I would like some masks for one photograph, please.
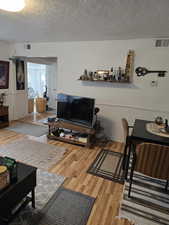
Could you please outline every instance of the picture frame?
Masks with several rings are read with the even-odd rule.
[[[25,62],[22,60],[18,60],[20,59],[16,60],[15,64],[16,66],[16,90],[25,90]]]
[[[0,89],[8,89],[9,87],[9,62],[7,61],[0,61]]]

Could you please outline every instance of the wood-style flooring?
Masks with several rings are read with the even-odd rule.
[[[130,223],[126,220],[117,218],[121,199],[122,197],[123,185],[115,182],[91,175],[91,174],[86,173],[87,170],[100,151],[102,147],[97,147],[90,149],[60,142],[59,141],[47,140],[46,136],[36,137],[21,134],[11,131],[4,129],[0,129],[0,144],[4,144],[25,137],[42,142],[65,147],[67,150],[62,160],[56,165],[51,168],[50,172],[56,173],[64,176],[68,179],[64,182],[64,187],[96,198],[96,200],[87,224],[88,225],[129,225]],[[34,123],[38,123],[37,121],[44,118],[50,115],[45,113],[43,114],[33,114],[19,121]],[[120,152],[123,150],[123,144],[118,142],[109,142],[105,148]]]

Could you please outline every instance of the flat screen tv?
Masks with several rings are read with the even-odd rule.
[[[57,118],[69,121],[91,127],[93,126],[94,115],[95,99],[91,98],[75,96],[68,95],[66,94],[61,93],[57,95]]]

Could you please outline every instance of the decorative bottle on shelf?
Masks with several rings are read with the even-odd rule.
[[[113,67],[111,67],[109,76],[109,80],[112,81],[113,81]]]
[[[120,66],[118,69],[118,80],[120,81],[122,77],[122,71]]]
[[[126,65],[125,72],[125,80],[130,81],[131,81],[131,77],[133,73],[134,65],[134,51],[133,50],[129,50],[127,57]]]
[[[84,80],[88,80],[88,72],[86,68],[84,71]]]

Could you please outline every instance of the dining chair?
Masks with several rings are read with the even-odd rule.
[[[130,128],[133,128],[133,126],[129,126],[128,123],[127,119],[123,118],[122,119],[122,125],[124,133],[124,145],[125,143],[124,147],[124,151],[123,164],[123,169],[127,168],[126,167],[126,162],[127,150],[129,146],[130,136]]]
[[[133,158],[131,168],[129,183],[130,183],[129,186],[128,197],[131,197],[132,184],[133,180],[133,175],[134,171],[136,171],[148,176],[159,179],[166,180],[165,188],[166,192],[168,190],[169,178],[169,146],[158,145],[158,144],[143,143],[138,145],[137,144],[136,150],[133,151]]]

